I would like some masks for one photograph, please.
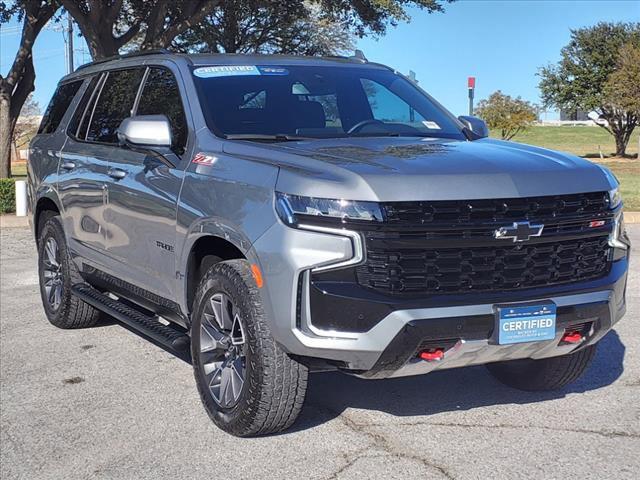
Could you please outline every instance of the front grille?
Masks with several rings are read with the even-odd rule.
[[[366,248],[366,262],[355,269],[357,283],[384,293],[414,295],[516,290],[591,280],[607,276],[611,265],[608,237],[613,225],[613,213],[610,208],[606,191],[573,195],[489,200],[415,202],[395,202],[383,204],[385,224],[363,232]],[[542,236],[520,243],[494,238],[494,233],[498,228],[522,221],[544,224]]]
[[[445,224],[450,226],[473,223],[520,221],[536,219],[554,219],[559,220],[580,217],[598,218],[610,214],[608,193],[604,192],[596,192],[570,195],[503,199],[439,201],[407,202],[392,202],[383,204],[386,222],[392,225],[402,226],[409,225],[426,225]]]
[[[522,289],[595,279],[607,274],[610,266],[608,241],[607,237],[600,237],[541,244],[511,244],[507,246],[423,249],[368,250],[366,263],[356,268],[357,280],[361,285],[392,294],[438,294]]]

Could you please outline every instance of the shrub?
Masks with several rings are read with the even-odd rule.
[[[15,211],[15,180],[11,178],[6,179],[0,179],[0,213],[7,213]]]

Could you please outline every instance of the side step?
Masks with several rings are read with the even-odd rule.
[[[77,284],[72,287],[72,291],[74,295],[101,311],[115,318],[159,344],[177,352],[181,352],[189,350],[190,342],[189,336],[177,328],[167,325],[162,324],[153,317],[144,314],[124,303],[117,301],[86,284]]]

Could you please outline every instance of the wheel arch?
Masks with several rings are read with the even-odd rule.
[[[60,214],[61,210],[57,200],[50,195],[42,195],[36,202],[33,214],[33,231],[36,241],[39,237],[41,231],[43,220],[47,218],[46,212],[53,212],[53,214]]]
[[[221,261],[236,259],[247,259],[246,250],[244,250],[229,239],[213,234],[206,234],[198,237],[192,244],[186,257],[186,263],[184,275],[184,294],[185,304],[187,311],[191,311],[195,293],[197,289],[199,280],[206,271],[213,265]]]

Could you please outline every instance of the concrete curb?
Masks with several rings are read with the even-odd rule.
[[[17,217],[14,215],[0,215],[0,228],[23,228],[29,226],[28,217]],[[624,216],[626,224],[640,224],[640,212],[625,212]]]

